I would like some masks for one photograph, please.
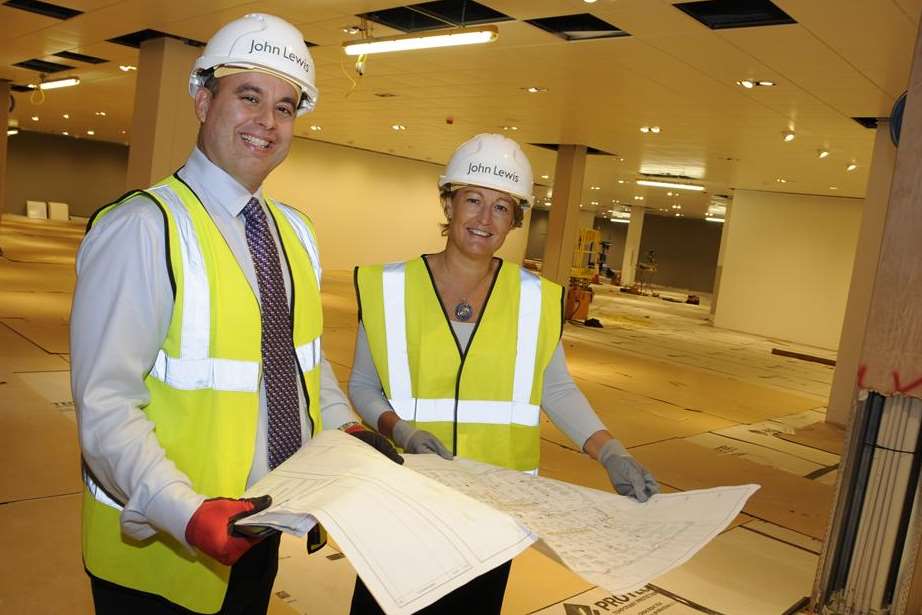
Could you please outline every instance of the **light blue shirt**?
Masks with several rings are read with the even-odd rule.
[[[104,488],[126,504],[121,519],[124,533],[141,540],[162,529],[184,544],[186,524],[205,497],[192,489],[189,479],[166,456],[154,432],[154,425],[140,408],[151,400],[144,382],[165,339],[173,309],[173,296],[166,263],[164,220],[159,207],[142,195],[97,221],[82,243],[77,256],[77,280],[71,317],[71,373],[81,446],[85,461]],[[258,298],[259,294],[255,271],[246,241],[242,209],[253,196],[265,207],[261,189],[252,194],[196,148],[177,175],[196,193],[221,233]],[[356,419],[325,358],[321,360],[320,411],[325,428],[334,428]],[[259,415],[254,459],[248,477],[249,486],[268,472],[265,389],[259,384]],[[310,439],[303,394],[299,385],[302,443]],[[278,252],[289,301],[291,293],[288,265]],[[280,246],[274,225],[270,225],[276,244]]]

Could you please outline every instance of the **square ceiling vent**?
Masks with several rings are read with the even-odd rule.
[[[73,17],[82,14],[82,11],[36,0],[10,0],[2,3],[5,6],[61,20],[65,20]]]
[[[528,23],[560,37],[568,41],[575,41],[629,36],[629,34],[618,27],[588,13],[567,15],[524,20]]]
[[[705,0],[679,3],[672,5],[711,29],[724,29],[774,25],[793,24],[797,22],[781,9],[769,0]]]
[[[357,16],[406,33],[418,32],[448,27],[461,27],[513,20],[509,16],[472,0],[439,0],[365,13]]]

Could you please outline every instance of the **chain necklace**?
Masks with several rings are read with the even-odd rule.
[[[463,322],[467,322],[474,314],[474,308],[468,300],[462,296],[454,308],[454,315],[457,320]],[[466,294],[471,297],[480,287],[485,279],[488,277],[492,270],[492,262],[486,273],[478,280],[473,288]],[[443,270],[446,270],[443,262],[442,264]]]

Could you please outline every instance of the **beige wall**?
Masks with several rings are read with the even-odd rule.
[[[294,141],[288,159],[267,179],[266,188],[270,195],[305,212],[312,218],[318,233],[323,267],[330,270],[351,269],[354,265],[396,261],[415,257],[422,253],[440,251],[446,241],[440,234],[439,224],[443,219],[436,183],[442,166],[300,138]],[[519,264],[524,257],[529,219],[527,215],[523,228],[511,231],[498,255]]]
[[[841,329],[861,218],[862,200],[856,199],[737,190],[734,194],[732,219],[728,226],[719,297],[714,321],[715,326],[758,334],[830,349],[836,348]]]
[[[25,200],[67,202],[70,206],[70,215],[87,217],[100,207],[110,202],[124,193],[128,154],[128,147],[118,144],[24,131],[9,138],[8,158],[5,191],[7,213],[25,214]]]

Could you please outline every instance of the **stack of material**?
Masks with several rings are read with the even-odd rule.
[[[913,550],[904,548],[907,543],[912,543],[912,520],[916,514],[920,464],[922,457],[920,435],[922,424],[922,400],[896,395],[887,397],[871,392],[856,416],[849,462],[844,471],[833,539],[832,557],[825,562],[818,595],[820,607],[843,613],[903,613],[906,594],[911,581]]]

